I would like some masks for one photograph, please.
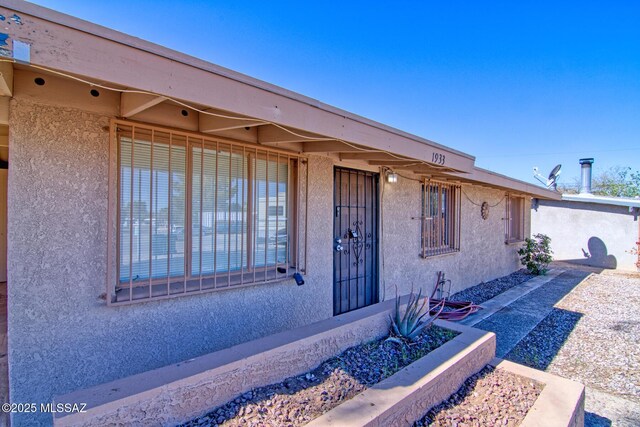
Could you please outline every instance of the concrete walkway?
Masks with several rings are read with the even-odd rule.
[[[559,275],[565,271],[563,270],[554,269],[549,271],[547,275],[535,277],[502,293],[480,305],[484,308],[475,314],[464,319],[460,322],[468,326],[473,326],[486,319],[504,308],[557,277]]]
[[[544,319],[551,313],[557,303],[588,277],[592,273],[579,269],[554,269],[546,276],[536,277],[505,292],[482,304],[484,309],[462,321],[464,324],[496,333],[497,339],[496,357],[503,358]],[[637,404],[615,395],[587,387],[585,407],[586,416],[585,425],[590,427],[631,426],[640,416]]]
[[[516,287],[526,292],[521,298],[517,299],[506,305],[484,320],[475,324],[474,327],[496,333],[497,339],[496,357],[502,358],[536,327],[552,310],[555,304],[559,301],[588,276],[587,272],[576,270],[554,271],[554,275],[548,280],[544,280],[545,276],[535,278]],[[532,289],[527,284],[532,280],[537,281]],[[489,305],[494,301],[490,300],[483,305]],[[501,297],[499,294],[494,300]],[[513,287],[510,291],[514,291]]]

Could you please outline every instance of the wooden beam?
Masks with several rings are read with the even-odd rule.
[[[237,119],[231,119],[222,117],[218,117],[210,114],[203,113],[199,113],[199,131],[204,133],[224,131],[228,130],[249,128],[257,126],[263,125],[264,121],[257,119],[246,118],[241,120]],[[206,110],[217,113],[219,111],[213,110]]]
[[[4,96],[11,97],[13,94],[13,64],[9,62],[2,62],[0,65],[0,96]]]
[[[6,96],[2,96],[1,98],[0,96],[0,125],[8,125],[9,123],[9,100],[10,98]]]
[[[400,167],[394,167],[394,170],[404,171],[408,171],[412,173],[419,174],[428,174],[432,175],[437,174],[441,175],[441,170],[424,165],[423,166],[417,165],[416,166]]]
[[[312,141],[304,142],[302,151],[309,153],[328,153],[351,152],[362,152],[368,150],[365,146],[361,149],[355,148],[344,143],[339,141],[333,140],[328,141]]]
[[[129,118],[161,103],[167,99],[165,97],[154,95],[135,93],[128,93],[126,92],[121,94],[120,115],[122,117]]]
[[[198,131],[198,114],[193,111],[171,103],[165,102],[154,106],[148,109],[142,111],[136,115],[134,119],[139,121],[146,122],[163,126],[189,130],[194,131]]]
[[[369,160],[368,163],[375,166],[387,166],[402,167],[406,166],[408,167],[414,165],[423,165],[424,163],[420,161],[416,160],[401,160],[396,159],[392,160]]]
[[[227,138],[240,140],[241,141],[253,143],[257,143],[257,127],[248,127],[247,129],[243,128],[230,129],[212,132],[206,132],[211,135],[215,135]]]
[[[401,170],[423,171],[424,170],[428,171],[431,173],[448,173],[452,171],[450,169],[435,165],[431,164],[421,163],[423,164],[415,164],[418,162],[414,162],[414,164],[402,165],[395,165],[397,166],[390,165],[395,168]]]
[[[369,161],[378,160],[382,161],[391,160],[401,160],[396,157],[384,152],[354,152],[350,153],[348,152],[344,152],[339,154],[340,160],[365,160]],[[406,160],[411,160],[410,158]]]
[[[258,127],[258,141],[262,144],[273,144],[297,142],[322,141],[331,141],[334,139],[315,134],[295,129],[292,129],[292,133],[278,127],[271,125],[266,125]]]

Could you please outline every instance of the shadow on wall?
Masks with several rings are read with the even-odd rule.
[[[598,237],[592,236],[588,241],[588,251],[582,248],[584,259],[579,259],[561,260],[566,262],[583,265],[608,269],[617,269],[617,260],[615,256],[608,254],[607,245]]]

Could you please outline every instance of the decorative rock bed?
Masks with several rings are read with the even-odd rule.
[[[526,269],[521,269],[508,275],[486,282],[484,282],[456,293],[451,296],[451,300],[456,301],[471,301],[475,304],[479,305],[510,289],[537,276],[528,273]]]
[[[299,376],[288,378],[280,383],[252,390],[201,417],[184,424],[185,427],[221,425],[239,427],[265,425],[294,426],[303,425],[393,374],[458,335],[452,331],[437,327],[432,327],[422,334],[418,340],[410,345],[402,345],[382,339],[351,347],[339,355],[326,361],[314,370]]]
[[[534,404],[542,390],[544,385],[528,378],[514,374],[502,369],[498,370],[489,366],[467,380],[460,389],[445,401],[430,410],[424,417],[414,424],[415,427],[464,425],[476,427],[489,426],[507,426],[512,427],[520,425],[530,409]]]
[[[445,401],[430,410],[419,420],[415,423],[413,427],[432,426],[454,426],[481,427],[488,426],[551,427],[584,427],[584,413],[585,390],[582,384],[508,361],[496,358],[483,370],[467,380],[463,386]],[[479,382],[484,382],[480,388],[476,387]]]
[[[87,402],[86,412],[70,414],[57,413],[54,418],[54,426],[99,426],[108,425],[169,426],[187,422],[241,396],[256,388],[264,387],[309,372],[325,361],[356,345],[386,336],[389,328],[389,315],[394,307],[394,300],[378,304],[299,328],[256,340],[190,360],[57,397],[54,403]],[[348,417],[375,419],[383,425],[406,425],[418,419],[432,406],[447,398],[470,376],[482,369],[495,355],[495,334],[448,322],[437,321],[436,326],[458,332],[457,336],[428,354],[339,405],[313,421],[309,425],[344,425]],[[401,424],[395,424],[393,420],[402,420]]]
[[[313,324],[242,344],[187,361],[57,397],[55,403],[84,402],[88,405],[85,413],[55,414],[54,426],[101,426],[106,425],[169,426],[187,422],[189,426],[216,425],[234,416],[250,425],[253,419],[262,425],[269,424],[250,414],[257,412],[273,412],[274,425],[299,425],[322,413],[307,426],[410,426],[425,416],[431,408],[444,401],[468,379],[489,364],[495,355],[495,334],[449,322],[437,321],[436,326],[459,334],[421,357],[398,353],[395,358],[373,366],[358,366],[362,361],[358,353],[352,354],[351,371],[336,363],[320,364],[346,351],[355,345],[367,349],[372,340],[379,340],[388,334],[389,316],[394,308],[394,300],[381,303]],[[545,384],[545,388],[526,415],[521,426],[577,426],[584,420],[584,387],[579,384],[509,362],[497,360],[492,365]],[[303,401],[288,407],[286,388],[293,394],[303,389],[309,390]],[[221,413],[210,409],[222,406],[232,401]],[[395,342],[382,344],[397,351]],[[322,384],[333,385],[334,390],[322,389]],[[281,383],[277,392],[268,385]]]

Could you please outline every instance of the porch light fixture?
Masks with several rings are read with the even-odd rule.
[[[398,179],[398,175],[395,173],[391,171],[388,171],[386,177],[388,183],[396,183]]]

